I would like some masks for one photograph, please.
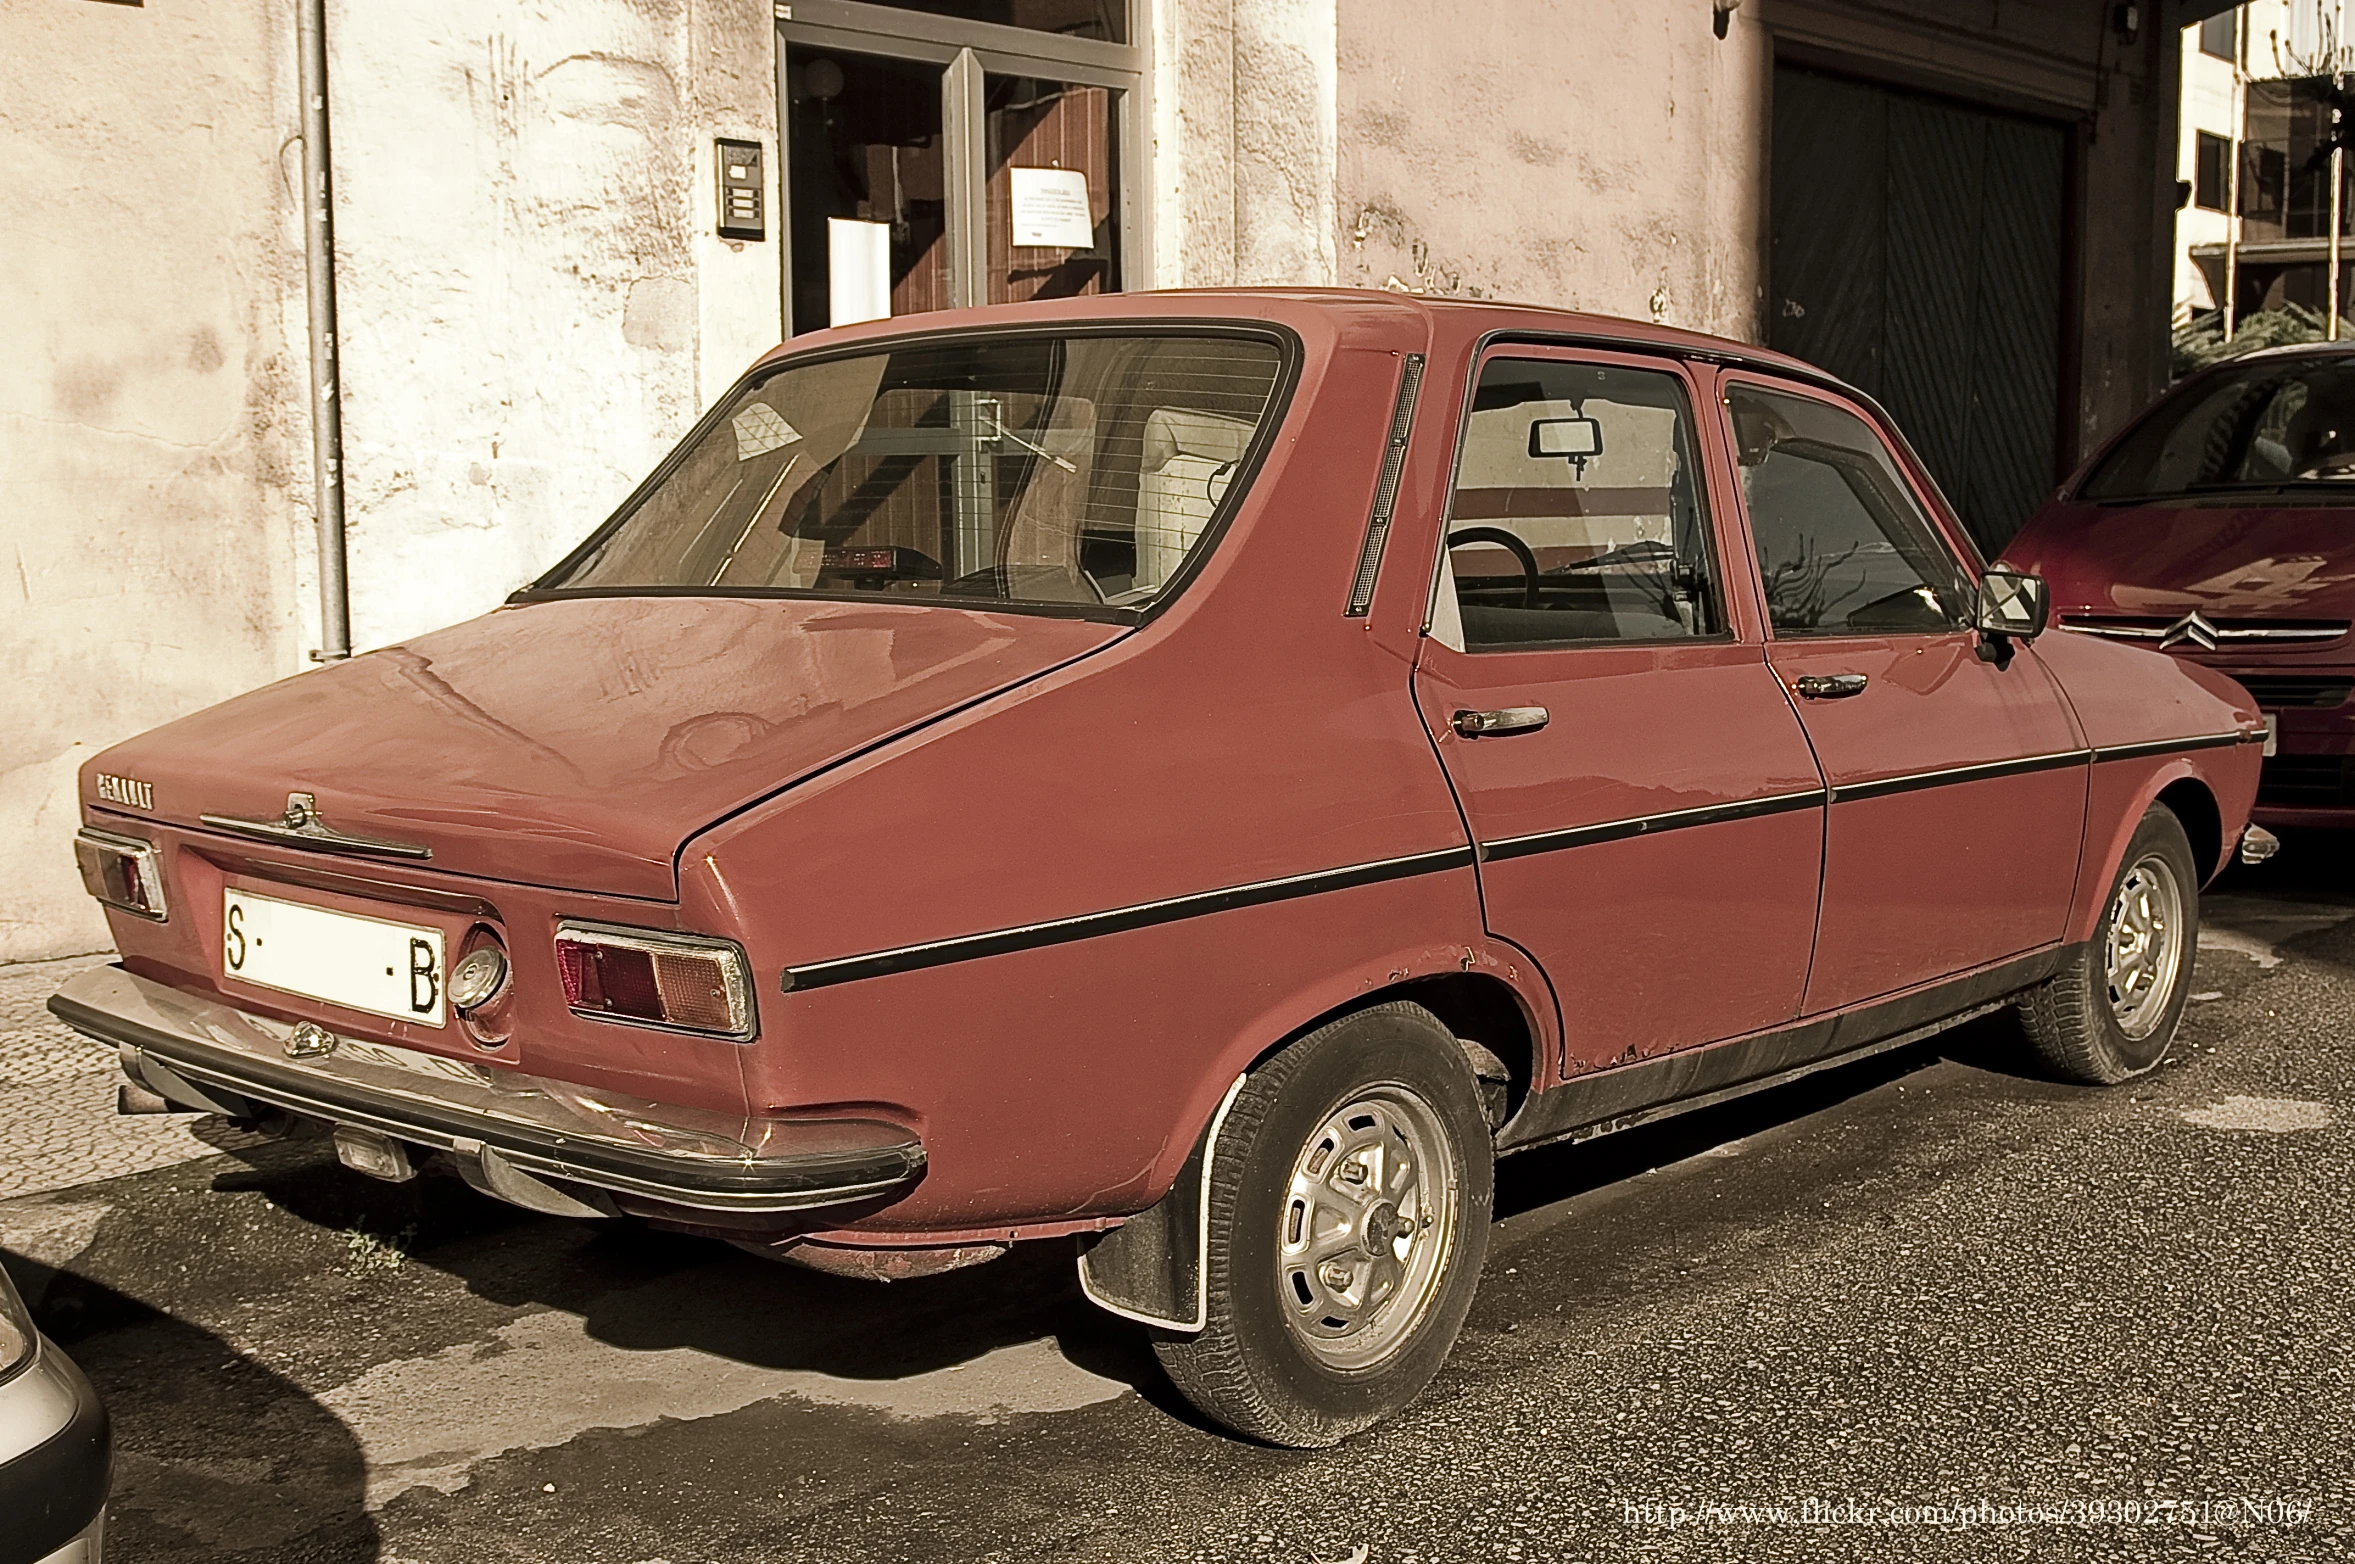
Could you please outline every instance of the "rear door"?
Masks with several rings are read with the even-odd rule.
[[[2074,887],[2085,817],[2089,757],[2056,683],[2027,649],[1990,662],[1966,620],[1972,573],[1933,524],[1906,465],[1863,409],[1834,396],[1758,377],[1728,374],[1722,384],[1769,629],[1768,660],[1796,706],[1831,794],[1825,840],[1823,904],[1805,1010],[1834,1010],[2059,941]]]
[[[1716,519],[1732,505],[1730,480],[1712,490],[1688,371],[1672,361],[1508,346],[1488,352],[1462,434],[1432,624],[1416,677],[1417,698],[1477,842],[1488,927],[1530,952],[1552,981],[1560,1003],[1568,1070],[1619,1063],[1786,1023],[1799,1012],[1816,916],[1823,791],[1801,728],[1768,667],[1742,556],[1725,548]]]

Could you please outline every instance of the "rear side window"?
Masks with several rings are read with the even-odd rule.
[[[1778,635],[1870,635],[1947,630],[1959,622],[1967,598],[1960,568],[1918,506],[1882,438],[1859,417],[1826,403],[1737,383],[1727,391],[1727,405],[1735,428],[1742,485],[1758,555],[1771,628]]]
[[[1690,411],[1680,379],[1668,373],[1550,359],[1497,358],[1484,365],[1466,424],[1448,516],[1446,590],[1453,593],[1466,651],[1577,643],[1675,640],[1717,635],[1723,624]]]
[[[1261,434],[1277,417],[1285,354],[1274,340],[1241,335],[1070,335],[980,336],[781,366],[744,387],[593,540],[536,584],[535,591],[700,590],[1115,608],[1146,604],[1169,587],[1240,498],[1240,478]]]

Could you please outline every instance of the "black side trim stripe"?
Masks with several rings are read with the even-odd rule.
[[[1657,814],[1494,841],[1481,846],[1482,861],[1498,861],[1670,831],[1817,807],[1825,803],[1825,791],[1819,789]]]
[[[1470,847],[1458,847],[1199,893],[1100,912],[786,968],[781,987],[792,992],[941,965],[974,958],[1067,943],[1227,911],[1470,866],[1475,861]]]
[[[1112,934],[1236,909],[1469,866],[1714,824],[1929,788],[2120,759],[2259,742],[2263,733],[2237,733],[2077,750],[1901,776],[1637,817],[1489,842],[1478,849],[1454,848],[1221,889],[1111,910],[786,968],[780,986],[792,992]]]
[[[1840,784],[1831,791],[1833,804],[1937,787],[2085,765],[2094,758],[2094,751],[2079,749],[2030,757]]]
[[[2260,728],[2192,738],[2159,740],[2096,749],[2092,754],[2096,763],[2102,762],[2263,742],[2264,731]]]

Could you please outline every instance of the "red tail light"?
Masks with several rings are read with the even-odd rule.
[[[555,951],[569,1008],[583,1015],[743,1040],[753,1037],[755,1026],[748,967],[740,948],[726,940],[567,921],[558,926]]]

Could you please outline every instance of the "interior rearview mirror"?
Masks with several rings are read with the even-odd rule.
[[[1533,458],[1562,458],[1582,463],[1603,453],[1603,437],[1599,420],[1586,416],[1534,419],[1530,425],[1528,453]]]
[[[2041,576],[2000,568],[1988,571],[1979,582],[1974,627],[1984,634],[2001,636],[2024,642],[2034,638],[2046,629],[2049,612],[2049,588]]]

